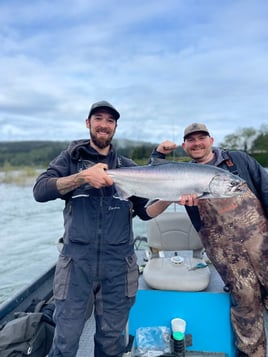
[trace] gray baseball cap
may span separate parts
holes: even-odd
[[[99,109],[103,108],[110,112],[113,116],[115,120],[118,120],[120,116],[120,113],[108,102],[103,100],[92,104],[92,105],[89,112],[88,118],[90,118],[92,114],[93,114]]]
[[[197,132],[201,132],[205,133],[209,136],[210,136],[209,132],[205,124],[199,123],[193,123],[185,128],[184,133],[184,139],[191,134]]]

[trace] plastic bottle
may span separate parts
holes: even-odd
[[[171,349],[174,354],[174,357],[185,357],[185,336],[183,332],[174,332],[172,336],[171,337]]]

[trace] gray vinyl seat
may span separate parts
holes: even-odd
[[[145,266],[143,272],[144,279],[148,286],[154,289],[164,290],[187,291],[201,291],[207,288],[210,280],[210,271],[202,257],[203,247],[201,241],[190,220],[186,212],[169,212],[167,211],[148,222],[148,244],[149,248],[148,261]]]

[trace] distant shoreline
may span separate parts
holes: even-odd
[[[29,186],[33,185],[35,180],[37,177],[42,171],[42,169],[38,169],[30,167],[19,168],[11,167],[13,168],[4,169],[0,169],[0,184],[14,184],[20,186]]]

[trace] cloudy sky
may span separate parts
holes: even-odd
[[[84,121],[93,102],[104,99],[110,101],[121,113],[115,138],[122,138],[155,142],[171,139],[180,144],[184,126],[196,121],[206,123],[217,143],[240,128],[252,127],[259,129],[262,124],[268,124],[268,0],[84,0],[0,0],[0,141],[13,140],[69,140],[89,137]]]

